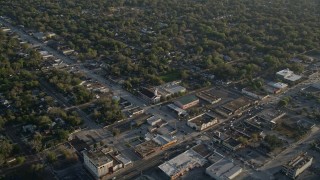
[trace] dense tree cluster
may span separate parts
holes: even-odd
[[[42,59],[38,52],[27,46],[19,43],[18,39],[11,35],[3,33],[0,29],[0,131],[1,135],[0,142],[0,166],[4,164],[9,158],[19,153],[19,145],[13,145],[8,139],[3,136],[14,126],[17,128],[22,128],[22,125],[31,125],[36,127],[34,132],[27,132],[23,131],[19,132],[19,136],[23,133],[30,136],[27,144],[32,149],[37,152],[43,149],[54,145],[67,139],[70,131],[75,127],[81,124],[81,120],[77,113],[73,112],[67,112],[59,107],[52,97],[46,94],[40,83],[40,77],[42,77],[44,72],[40,72]],[[23,163],[25,157],[16,157],[18,163]],[[70,76],[64,76],[60,74],[68,84]],[[72,78],[70,82],[77,84],[79,79]],[[81,88],[75,91],[81,91]]]
[[[47,77],[48,81],[52,84],[62,93],[66,95],[71,95],[72,97],[72,101],[76,104],[80,104],[85,103],[93,99],[93,94],[89,91],[83,86],[79,84],[83,81],[80,79],[85,77],[84,76],[80,74],[72,74],[68,72],[62,70],[58,70],[54,69],[47,73]]]
[[[19,24],[40,31],[46,32],[52,31],[64,38],[66,44],[80,52],[79,59],[99,59],[109,64],[110,73],[117,76],[121,75],[137,79],[131,79],[127,81],[127,86],[137,85],[142,82],[148,82],[156,84],[163,83],[158,75],[169,73],[173,69],[189,69],[181,65],[181,61],[185,65],[195,65],[210,72],[223,79],[236,79],[251,78],[261,71],[271,73],[281,68],[288,67],[300,72],[304,69],[297,63],[289,64],[288,59],[297,56],[304,61],[303,52],[320,47],[319,42],[320,27],[318,10],[319,4],[316,0],[304,1],[295,0],[289,1],[280,0],[270,1],[258,0],[222,1],[218,0],[206,1],[183,0],[179,1],[166,0],[88,1],[81,0],[55,1],[47,1],[43,0],[27,1],[18,0],[1,2],[1,13],[10,17]]]

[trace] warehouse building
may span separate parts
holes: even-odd
[[[190,170],[196,167],[202,167],[207,161],[207,160],[193,150],[190,149],[170,160],[158,166],[160,170],[164,172],[170,179],[176,179],[188,172]]]
[[[201,131],[214,125],[218,123],[218,118],[208,113],[203,113],[199,115],[192,118],[188,120],[187,125],[194,129],[198,131]]]
[[[313,157],[307,155],[307,153],[302,153],[292,159],[286,164],[282,166],[282,172],[288,176],[289,177],[294,179],[306,169],[311,166],[313,159]]]
[[[226,159],[222,159],[217,162],[206,168],[206,173],[211,177],[217,180],[230,180],[235,178],[243,171],[241,167],[237,165],[236,165],[231,161]]]
[[[199,99],[196,96],[192,95],[188,95],[190,96],[185,96],[181,98],[180,98],[176,101],[174,103],[175,105],[184,110],[194,106],[198,104],[199,103]]]
[[[211,104],[214,104],[219,102],[220,100],[221,102],[221,98],[216,96],[213,92],[213,90],[211,89],[209,90],[203,91],[196,94],[197,96],[198,97],[203,100]]]

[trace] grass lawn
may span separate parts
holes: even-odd
[[[160,77],[163,81],[168,82],[169,82],[180,79],[181,78],[180,73],[179,71],[174,71],[170,72],[166,74],[161,75]]]

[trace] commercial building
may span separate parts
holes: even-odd
[[[208,113],[204,113],[202,114],[201,114],[192,118],[187,121],[187,125],[194,129],[198,131],[201,131],[218,123],[218,118]]]
[[[243,88],[241,92],[246,95],[256,99],[260,100],[267,99],[265,98],[269,97],[269,95],[263,92],[254,90],[250,88]]]
[[[84,151],[83,154],[84,161],[84,165],[94,177],[99,178],[107,174],[112,172],[113,167],[114,163],[113,158],[108,154],[102,153],[104,152],[97,150],[99,151]]]
[[[237,165],[236,165],[231,161],[226,159],[222,159],[217,162],[206,168],[206,173],[211,177],[217,180],[230,180],[235,178],[243,171],[241,167]]]
[[[302,76],[294,74],[294,72],[288,69],[283,69],[285,70],[282,70],[276,73],[276,75],[284,80],[289,83],[294,83],[301,79],[302,77]]]
[[[223,141],[222,142],[223,147],[224,147],[229,150],[231,151],[235,151],[241,147],[242,146],[241,142],[231,137]]]
[[[135,152],[141,156],[143,158],[144,158],[159,150],[160,149],[160,145],[156,142],[153,140],[148,140],[150,141],[146,141],[140,144],[135,147]]]
[[[164,84],[160,86],[157,86],[156,89],[158,90],[158,94],[162,96],[160,97],[164,97],[166,98],[173,95],[181,93],[185,93],[186,92],[186,88],[182,86],[178,85],[182,82],[180,81],[174,81],[172,82],[171,82]]]
[[[288,176],[289,177],[294,179],[295,178],[300,174],[306,169],[311,166],[313,159],[313,157],[307,155],[307,153],[302,153],[292,159],[286,164],[282,166],[282,172]]]
[[[162,97],[158,94],[157,89],[153,90],[153,91],[149,89],[145,88],[143,88],[138,92],[141,97],[149,103],[154,104],[160,102],[160,97]]]
[[[220,100],[221,102],[221,98],[216,96],[213,92],[213,90],[211,89],[209,90],[203,91],[196,94],[196,96],[205,101],[211,104],[214,104],[219,102]]]
[[[158,166],[160,170],[161,170],[171,179],[177,179],[178,177],[183,175],[190,170],[196,167],[200,167],[204,165],[207,161],[207,160],[193,150],[190,149],[170,160]]]
[[[140,107],[135,107],[131,109],[128,111],[128,113],[130,117],[142,114],[144,113],[144,109],[143,109]]]
[[[194,106],[198,104],[199,103],[199,99],[196,96],[192,95],[188,95],[190,96],[185,96],[181,98],[180,98],[176,101],[174,103],[175,105],[184,110]]]
[[[169,104],[168,106],[167,104],[168,108],[169,108],[175,112],[178,116],[183,116],[187,115],[187,111],[184,110],[180,108],[173,104]]]
[[[286,88],[287,90],[288,85],[284,83],[279,82],[275,83],[277,82],[270,82],[268,83],[263,87],[266,92],[274,94],[277,94],[283,92]]]
[[[132,161],[126,157],[121,154],[115,156],[117,160],[118,159],[123,165],[123,167],[128,167],[126,166],[132,165]]]
[[[174,138],[170,136],[166,135],[155,135],[157,136],[153,138],[153,142],[154,141],[160,145],[161,146],[160,149],[164,149],[171,146],[177,142],[177,139]]]
[[[259,128],[263,128],[272,129],[276,127],[276,122],[284,116],[287,114],[281,111],[270,108],[271,109],[266,109],[259,113],[255,116],[251,118],[246,120],[246,122]]]
[[[147,121],[149,125],[154,126],[158,123],[161,122],[161,118],[157,116],[153,116],[149,118],[148,117]]]
[[[225,104],[221,106],[221,109],[226,112],[226,114],[230,115],[231,114],[241,114],[241,112],[250,106],[254,103],[254,101],[246,97],[242,96]]]

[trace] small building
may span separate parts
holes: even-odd
[[[174,102],[175,105],[184,110],[194,106],[198,104],[199,103],[199,99],[195,96],[193,95],[188,95],[190,96],[185,96],[181,98],[180,98]]]
[[[176,128],[171,126],[167,124],[167,125],[164,126],[157,129],[157,133],[161,134],[162,135],[171,135],[171,136],[175,134],[177,131],[177,129]]]
[[[201,131],[218,123],[218,118],[208,113],[204,113],[202,114],[201,114],[188,120],[187,125],[194,129],[198,131]]]
[[[225,140],[229,138],[230,136],[222,132],[218,131],[214,131],[213,133],[210,133],[210,137],[211,137],[213,142],[217,143],[221,143]]]
[[[91,174],[96,178],[100,178],[105,175],[112,172],[113,162],[113,161],[112,157],[108,154],[106,154],[101,151],[85,151],[83,152],[84,164],[85,168],[88,169]]]
[[[298,81],[302,78],[302,76],[294,74],[294,72],[288,69],[283,69],[285,70],[282,70],[276,73],[277,76],[289,83],[294,83]]]
[[[187,115],[187,111],[184,110],[180,108],[173,104],[168,104],[170,105],[167,105],[170,109],[174,111],[178,116],[183,116]]]
[[[221,102],[221,98],[216,96],[213,92],[211,88],[210,90],[203,91],[196,94],[196,96],[205,101],[211,104],[214,104],[219,102],[220,100]]]
[[[287,114],[281,111],[270,108],[271,109],[266,109],[262,111],[255,116],[245,121],[247,122],[250,124],[251,124],[260,128],[261,127],[269,129],[272,129],[276,127],[276,122],[280,119],[286,115]]]
[[[149,118],[148,117],[147,121],[149,125],[154,126],[158,123],[161,122],[161,118],[157,116],[153,116]]]
[[[288,88],[288,84],[287,84],[280,82],[268,82],[270,83],[266,83],[268,84],[264,86],[264,90],[269,93],[276,94],[277,94],[284,91],[284,90]]]
[[[143,158],[144,158],[159,150],[160,149],[160,145],[153,140],[148,140],[150,141],[146,141],[140,144],[135,147],[135,152],[141,156]]]
[[[207,174],[211,177],[217,180],[230,180],[235,178],[244,170],[239,166],[234,164],[231,160],[226,159],[222,159],[217,162],[206,168],[206,174]]]
[[[313,159],[313,157],[307,155],[306,151],[305,153],[302,153],[297,156],[296,156],[293,158],[286,164],[282,166],[282,172],[289,177],[293,179],[294,179],[306,169],[311,166]]]
[[[197,145],[196,145],[193,147],[191,149],[200,155],[204,158],[207,158],[210,154],[211,156],[211,151],[206,144],[199,144]]]
[[[153,91],[149,89],[145,88],[143,88],[138,92],[141,97],[149,103],[154,104],[160,102],[160,97],[161,97],[158,93],[156,88],[154,91]]]
[[[267,98],[268,96],[269,98],[269,95],[260,91],[256,91],[252,89],[247,87],[248,88],[244,88],[240,91],[244,94],[248,96],[259,100],[263,100]]]
[[[196,167],[202,167],[207,161],[207,160],[193,150],[187,150],[187,151],[164,163],[159,166],[158,166],[160,170],[164,172],[171,180],[176,179],[183,175],[190,170]]]
[[[254,101],[246,97],[242,96],[225,104],[221,106],[221,110],[222,109],[228,113],[225,114],[241,114],[243,110],[244,110],[250,106],[254,103]]]
[[[235,151],[240,148],[242,144],[241,143],[241,142],[237,140],[232,137],[231,137],[227,139],[223,141],[222,140],[222,145],[227,149],[231,151]]]
[[[162,85],[156,87],[157,91],[158,89],[158,94],[162,96],[160,97],[164,97],[166,98],[173,95],[181,93],[185,93],[186,92],[186,88],[182,86],[178,85],[182,82],[180,81],[175,81],[167,83],[166,83]]]
[[[119,154],[115,156],[123,165],[123,167],[128,167],[126,166],[132,165],[132,161],[123,155],[121,154]]]
[[[137,115],[142,114],[144,113],[144,109],[143,109],[140,107],[136,107],[131,109],[128,111],[130,117]]]
[[[166,135],[155,135],[157,136],[153,138],[153,142],[154,141],[160,145],[162,150],[163,149],[164,149],[171,146],[177,142],[178,141],[174,138],[170,136]]]

